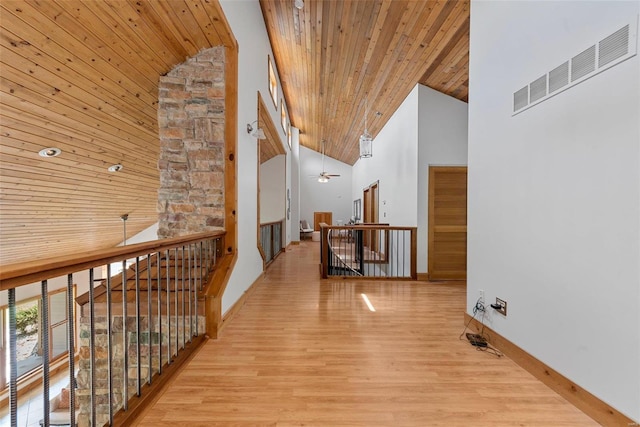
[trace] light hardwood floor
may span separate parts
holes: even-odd
[[[458,339],[463,329],[465,286],[459,283],[441,284],[406,282],[320,281],[318,270],[318,242],[303,242],[278,257],[246,303],[216,341],[208,341],[138,422],[139,426],[460,426],[586,426],[598,424],[507,358],[478,351],[467,342]],[[366,294],[376,311],[368,310],[361,294]]]

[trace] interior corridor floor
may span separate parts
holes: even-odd
[[[589,426],[598,424],[509,359],[480,351],[459,337],[464,328],[465,284],[460,282],[442,283],[378,281],[319,280],[319,243],[309,241],[293,246],[273,263],[239,312],[223,330],[219,339],[207,342],[137,422],[138,426],[441,426]],[[368,308],[362,295],[367,295],[375,311]]]

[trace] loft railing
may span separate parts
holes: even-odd
[[[261,252],[265,265],[269,265],[284,248],[282,234],[284,227],[284,219],[270,223],[260,224],[260,244]]]
[[[376,224],[341,226],[331,226],[321,223],[321,273],[323,278],[336,277],[342,277],[376,279],[402,279],[417,280],[417,227],[394,227],[383,224]]]
[[[68,257],[61,257],[6,266],[0,272],[0,291],[8,302],[8,349],[2,348],[9,360],[8,388],[11,426],[24,425],[24,420],[18,420],[20,400],[17,369],[16,294],[24,287],[38,283],[40,289],[39,314],[42,355],[42,363],[37,369],[42,377],[42,418],[40,424],[46,426],[52,425],[51,416],[59,426],[60,419],[75,420],[80,425],[119,425],[139,412],[144,401],[150,398],[179,366],[205,340],[205,333],[216,337],[217,331],[207,330],[220,321],[204,318],[220,311],[204,307],[220,287],[216,280],[216,268],[227,261],[222,259],[225,231],[219,231],[126,246]],[[51,344],[48,282],[61,277],[66,279],[66,331],[69,395],[69,409],[52,413],[50,402],[50,353]],[[85,280],[86,293],[73,299],[74,284],[79,280]],[[112,275],[114,266],[122,266],[122,272]]]

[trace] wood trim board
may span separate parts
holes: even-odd
[[[640,423],[634,421],[575,383],[496,332],[484,325],[485,336],[488,342],[520,366],[583,412],[604,426],[636,426]],[[469,323],[469,329],[478,332],[483,328],[482,323],[465,312],[464,321],[465,325]]]

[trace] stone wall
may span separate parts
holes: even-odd
[[[168,357],[168,343],[171,339],[171,354],[176,355],[176,340],[181,349],[183,345],[183,335],[189,340],[190,331],[196,332],[195,322],[198,321],[198,331],[201,335],[205,329],[205,316],[193,317],[191,328],[188,321],[183,325],[182,314],[178,312],[178,316],[171,316],[169,326],[166,315],[161,317],[162,333],[160,337],[158,317],[154,316],[152,331],[148,333],[148,317],[141,316],[140,360],[138,362],[136,324],[136,316],[127,316],[126,327],[127,340],[125,345],[124,337],[123,316],[112,316],[112,353],[111,376],[113,413],[123,407],[125,354],[127,355],[128,388],[127,393],[130,399],[137,393],[138,363],[140,363],[141,384],[147,382],[150,368],[153,376],[158,373],[161,352],[162,354],[162,364],[166,365]],[[95,319],[94,333],[95,339],[95,396],[97,425],[105,425],[109,420],[109,377],[107,317],[98,315]],[[88,316],[80,318],[79,362],[78,366],[76,395],[79,403],[78,420],[78,427],[86,427],[91,425],[91,401],[90,320]],[[149,350],[151,350],[151,366],[149,366]],[[151,335],[151,348],[148,347],[149,335]]]
[[[225,81],[224,77],[225,61],[223,46],[202,50],[198,55],[188,60],[160,78],[158,120],[161,148],[158,166],[160,173],[160,188],[158,194],[158,205],[159,221],[158,238],[165,238],[224,228],[224,175]]]

